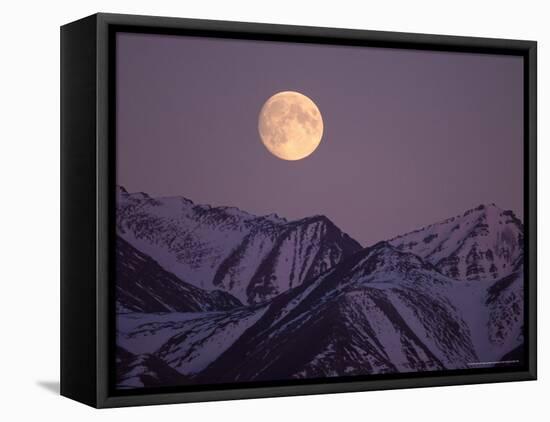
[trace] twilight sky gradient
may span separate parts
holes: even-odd
[[[512,210],[523,220],[523,63],[521,57],[356,47],[331,46],[141,34],[118,34],[117,49],[117,182],[129,191],[143,191],[155,196],[184,196],[198,203],[235,206],[258,215],[274,212],[291,220],[322,213],[365,246],[446,218],[486,202]],[[257,129],[259,111],[266,100],[277,91],[298,91],[315,101],[323,116],[324,134],[320,146],[311,156],[297,162],[277,159],[261,143]]]

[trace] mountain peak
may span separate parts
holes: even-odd
[[[307,217],[306,217],[298,221],[305,221],[309,223],[321,223],[332,226],[336,225],[326,216],[322,214],[319,214]]]
[[[122,186],[120,185],[116,185],[116,193],[117,197],[121,196],[126,196],[128,195],[128,191]]]
[[[151,198],[147,193],[143,192],[135,192],[129,193],[125,188],[121,186],[117,186],[117,195],[121,196],[122,197],[130,197],[136,199],[151,199]]]
[[[503,210],[494,203],[488,203],[484,204],[481,204],[475,207],[465,211],[462,215],[463,217],[466,216],[476,213],[498,212],[502,212]],[[457,218],[458,216],[454,217]]]

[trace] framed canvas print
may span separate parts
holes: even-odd
[[[61,394],[95,407],[105,407],[536,379],[536,42],[104,14],[97,14],[61,27],[62,169]]]

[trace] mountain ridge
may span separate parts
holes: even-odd
[[[512,211],[501,209],[494,204],[489,204],[476,207],[456,216],[434,223],[395,237],[389,240],[391,244],[402,250],[410,251],[429,261],[444,274],[454,279],[475,280],[496,279],[510,274],[513,270],[516,260],[523,255],[523,226],[521,222]]]
[[[214,207],[198,205],[184,198],[152,198],[144,193],[128,194],[121,191],[117,222],[118,233],[132,252],[123,259],[129,280],[137,280],[140,285],[128,287],[131,301],[144,295],[137,287],[153,294],[143,300],[150,306],[161,297],[155,283],[189,283],[188,276],[210,277],[205,290],[191,282],[183,294],[185,303],[212,301],[216,306],[153,312],[149,310],[120,313],[117,318],[117,344],[128,356],[126,367],[133,372],[116,374],[122,385],[151,383],[156,386],[164,375],[168,385],[179,379],[186,383],[211,383],[431,371],[500,365],[504,357],[520,364],[523,341],[523,225],[511,211],[505,211],[492,204],[474,208],[456,216],[364,248],[336,226],[328,217],[319,215],[289,222],[277,216],[258,217],[234,207]],[[144,372],[136,372],[137,362]],[[165,251],[170,258],[162,261]]]
[[[180,197],[152,198],[145,193],[130,194],[123,188],[119,188],[117,208],[117,233],[134,247],[157,261],[163,268],[197,287],[207,290],[221,289],[235,296],[243,303],[257,303],[268,299],[300,283],[342,260],[346,256],[361,249],[361,245],[337,227],[328,217],[319,215],[291,221],[272,215],[258,217],[234,207],[213,207],[195,204],[186,198]]]

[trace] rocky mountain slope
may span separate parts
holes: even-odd
[[[401,250],[414,253],[431,263],[442,273],[454,279],[465,280],[494,280],[512,273],[523,258],[523,225],[513,212],[500,209],[493,204],[488,205],[481,205],[462,214],[397,237],[389,241],[391,244]]]
[[[257,380],[322,377],[460,368],[477,358],[468,327],[460,313],[441,293],[449,282],[416,256],[398,251],[386,243],[380,243],[357,254],[311,282],[274,299],[258,322],[235,342],[226,352],[201,374],[201,380],[209,382],[234,379]],[[238,358],[246,353],[246,362]]]
[[[151,258],[135,249],[123,239],[117,236],[116,245],[116,301],[118,312],[142,312],[146,313],[163,312],[196,312],[216,310],[220,311],[227,310],[242,306],[240,301],[228,293],[218,290],[208,292],[183,281],[165,270]]]
[[[341,231],[326,217],[316,216],[290,222],[274,215],[257,217],[235,208],[198,205],[187,199],[179,197],[163,198],[152,198],[142,193],[129,194],[123,188],[119,188],[117,207],[117,234],[135,248],[154,259],[166,270],[196,287],[207,290],[219,289],[230,293],[246,304],[259,303],[300,284],[306,279],[314,277],[360,249],[360,244]]]
[[[364,249],[323,216],[290,222],[275,216],[257,217],[235,209],[200,207],[180,198],[152,199],[145,195],[121,193],[123,214],[118,218],[121,291],[120,311],[117,317],[117,344],[137,361],[119,374],[120,385],[156,383],[162,376],[159,361],[184,378],[184,383],[210,383],[308,378],[472,368],[521,363],[523,340],[523,226],[513,214],[491,205],[476,208],[461,215]],[[192,285],[182,274],[192,275],[194,267],[199,274]],[[167,375],[167,385],[174,382],[173,373]],[[198,279],[203,280],[205,289],[195,286]],[[195,245],[197,250],[186,250],[184,245]],[[169,292],[170,300],[163,298],[163,292]],[[242,304],[227,292],[243,299]],[[155,259],[148,256],[157,249]]]

